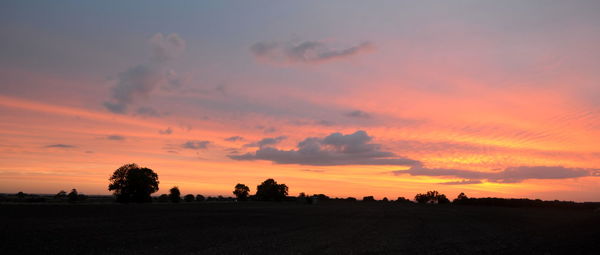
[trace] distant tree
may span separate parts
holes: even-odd
[[[184,196],[184,201],[187,202],[193,202],[194,200],[194,195],[190,194]]]
[[[54,196],[56,200],[57,199],[63,199],[67,197],[67,195],[66,191],[62,190],[60,191]]]
[[[80,193],[78,196],[78,199],[76,200],[80,201],[84,201],[88,199],[88,196]]]
[[[353,197],[347,197],[346,200],[348,201],[352,201],[353,202],[357,201],[357,199]]]
[[[286,198],[288,191],[288,187],[284,184],[279,184],[273,179],[267,179],[259,185],[257,187],[256,195],[255,195],[258,200],[263,201],[280,201]]]
[[[158,197],[158,201],[161,202],[168,202],[169,200],[169,196],[166,194],[162,194]]]
[[[461,203],[468,200],[469,199],[467,195],[461,192],[452,202],[455,203]]]
[[[415,200],[419,203],[436,203],[441,204],[448,203],[450,202],[444,194],[441,194],[437,191],[428,191],[427,193],[423,194],[418,194],[415,196]]]
[[[317,198],[317,199],[321,201],[330,200],[330,197],[324,194],[316,194],[312,196]]]
[[[372,196],[367,196],[363,197],[362,201],[365,202],[372,202],[376,201],[374,197]]]
[[[238,183],[234,188],[233,194],[236,196],[239,201],[246,201],[248,198],[250,190],[248,186],[244,185],[245,184]]]
[[[411,202],[410,200],[405,198],[406,197],[398,197],[396,201],[396,202],[403,203],[411,203]]]
[[[450,203],[450,200],[443,194],[439,194],[436,199],[437,199],[437,203],[440,204],[446,204]]]
[[[197,196],[196,194],[195,200],[199,202],[201,202],[205,201],[205,197],[202,195],[198,194]]]
[[[181,194],[179,189],[176,185],[169,190],[170,191],[169,196],[170,201],[174,203],[179,203],[181,199],[180,194]]]
[[[385,196],[382,200],[382,202],[389,202],[388,198],[386,197]]]
[[[126,203],[131,202],[151,202],[151,194],[159,190],[158,184],[159,186],[158,176],[154,171],[148,168],[141,168],[135,164],[126,164],[116,170],[109,179],[110,183],[108,187],[108,191],[114,191],[114,195],[116,196],[118,202]]]
[[[23,200],[21,199],[25,199],[26,195],[24,192],[21,191],[17,193],[16,196],[17,198]]]
[[[69,201],[70,202],[74,202],[78,201],[79,197],[79,195],[76,189],[72,189],[67,196]]]

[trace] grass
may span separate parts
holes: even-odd
[[[516,254],[595,254],[600,248],[600,214],[592,211],[544,208],[511,208],[472,206],[345,202],[325,202],[315,205],[292,203],[265,203],[259,202],[237,203],[194,203],[175,204],[14,204],[0,204],[0,249],[2,254],[249,254]]]

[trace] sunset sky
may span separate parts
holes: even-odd
[[[0,193],[53,193],[74,188],[85,194],[111,194],[107,189],[109,174],[125,163],[136,163],[158,172],[161,194],[178,185],[183,194],[230,195],[236,183],[246,183],[254,194],[257,185],[267,177],[289,186],[290,195],[320,193],[340,197],[413,197],[417,193],[435,189],[451,198],[464,191],[468,196],[520,197],[600,202],[600,1],[92,1],[1,1],[0,10]]]

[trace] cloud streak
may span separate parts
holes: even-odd
[[[265,59],[270,61],[286,63],[298,63],[313,64],[342,59],[365,52],[373,49],[373,45],[369,42],[364,42],[351,47],[339,49],[333,49],[328,45],[321,41],[303,41],[299,42],[258,42],[251,46],[250,49],[254,56],[260,59]]]
[[[509,167],[497,172],[484,172],[455,169],[431,168],[425,168],[417,166],[406,170],[399,170],[391,172],[396,175],[402,175],[407,174],[413,176],[424,176],[443,177],[460,178],[465,180],[454,182],[446,182],[441,184],[457,185],[460,184],[475,184],[484,181],[496,183],[518,183],[526,180],[537,179],[566,179],[593,176],[600,176],[600,169],[580,168],[569,168],[561,166],[523,166]]]
[[[77,146],[66,144],[50,144],[52,145],[43,146],[46,148],[76,148]]]
[[[368,113],[360,110],[354,110],[356,111],[349,112],[345,114],[345,116],[355,118],[360,118],[367,119],[371,117],[372,116]]]
[[[233,136],[223,139],[226,141],[233,142],[240,141],[244,140],[244,138],[240,136]]]
[[[260,147],[257,151],[240,155],[229,155],[230,158],[236,160],[267,160],[279,164],[293,164],[323,166],[332,165],[416,165],[420,164],[418,161],[398,156],[391,152],[381,150],[380,145],[371,143],[372,138],[364,131],[358,131],[354,133],[345,135],[340,133],[334,133],[322,138],[314,137],[309,137],[297,144],[297,149],[288,150],[284,150],[266,146]]]
[[[209,141],[204,140],[202,141],[188,141],[181,145],[182,148],[188,149],[192,149],[196,150],[201,149],[206,149],[211,142]]]
[[[121,141],[125,140],[125,137],[120,135],[110,135],[106,137],[108,138],[106,139],[116,141]]]
[[[268,138],[264,138],[259,141],[251,143],[245,144],[244,147],[257,147],[262,148],[266,146],[278,144],[278,143],[287,138],[286,136],[278,136],[280,137]]]
[[[173,129],[172,131],[171,127],[168,127],[168,128],[164,130],[159,130],[159,132],[158,130],[159,134],[164,135],[169,135],[173,133]]]

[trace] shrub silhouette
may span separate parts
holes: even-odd
[[[26,195],[24,192],[21,191],[16,194],[17,199],[21,200],[25,199]]]
[[[151,194],[159,190],[159,186],[158,175],[152,170],[148,168],[141,168],[135,164],[126,164],[116,170],[109,179],[110,183],[108,187],[109,192],[113,190],[118,202],[124,203],[133,202],[151,202]]]
[[[180,194],[181,194],[179,189],[176,185],[169,190],[169,200],[174,203],[179,203],[181,199]]]
[[[166,194],[162,194],[158,197],[158,201],[161,202],[168,202],[169,200],[169,196]]]
[[[403,203],[413,203],[408,199],[407,199],[404,197],[398,197],[396,201],[396,202]]]
[[[248,198],[250,190],[248,186],[244,185],[245,184],[238,183],[235,187],[233,193],[237,198],[240,201],[246,201]]]
[[[420,194],[420,193],[415,196],[415,200],[419,203],[436,203],[443,204],[448,203],[450,202],[444,194],[440,194],[439,192],[435,191],[429,191],[425,194]]]
[[[205,201],[205,197],[202,195],[198,194],[197,196],[196,194],[195,200],[199,202],[201,202]]]
[[[365,202],[372,202],[376,201],[373,196],[366,196],[364,197],[363,197],[362,201]]]
[[[385,196],[382,200],[382,202],[389,202],[388,198],[386,197]]]
[[[279,184],[273,179],[268,179],[264,181],[264,182],[257,186],[257,190],[255,196],[257,200],[262,201],[280,201],[286,198],[288,191],[288,187],[284,184]]]
[[[453,203],[461,203],[468,200],[469,198],[465,194],[461,192],[457,197],[457,198],[453,200]]]
[[[187,202],[193,202],[194,200],[194,195],[190,194],[184,196],[184,201]]]
[[[62,190],[58,192],[54,197],[56,199],[61,199],[61,200],[67,197],[67,195],[66,191]]]
[[[357,201],[357,199],[353,197],[348,197],[344,200],[348,201],[352,201],[353,202]]]
[[[440,204],[446,204],[450,203],[450,200],[443,194],[441,194],[437,196],[437,203]]]
[[[328,200],[330,200],[330,197],[324,194],[314,194],[313,197],[315,197],[319,200],[323,201]]]
[[[76,189],[72,189],[67,196],[70,203],[71,202],[75,202],[79,200],[79,195]]]

